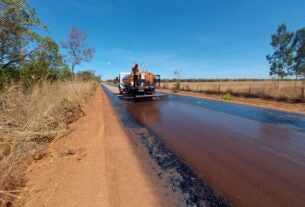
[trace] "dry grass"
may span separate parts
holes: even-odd
[[[290,101],[304,101],[304,89],[302,81],[273,81],[270,80],[266,81],[230,81],[208,82],[181,82],[180,90],[193,91],[209,93],[219,93],[221,94],[226,93],[230,93],[237,96],[244,96],[265,98],[272,99]],[[161,83],[163,88],[171,89],[174,87],[175,83]]]
[[[96,86],[93,82],[67,82],[48,83],[44,82],[37,85],[33,88],[32,93],[24,94],[19,86],[14,86],[7,89],[4,93],[0,95],[0,206],[11,201],[18,196],[18,192],[25,184],[24,172],[33,159],[41,159],[46,153],[46,148],[58,134],[68,131],[68,124],[81,117],[83,113],[80,106],[85,103],[88,98],[93,92]]]

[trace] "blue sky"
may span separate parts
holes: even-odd
[[[81,64],[76,70],[91,69],[102,75],[104,79],[114,78],[121,71],[129,71],[132,65],[137,62],[144,68],[159,74],[165,78],[173,78],[173,70],[180,70],[182,78],[269,78],[269,67],[265,55],[272,52],[270,44],[270,35],[275,32],[277,25],[284,22],[288,24],[289,29],[294,30],[305,26],[305,0],[187,0],[104,0],[30,0],[31,5],[35,7],[39,16],[49,27],[49,32],[45,33],[59,42],[67,39],[68,34],[72,26],[77,26],[88,33],[88,46],[95,48],[96,52],[94,59],[89,63]]]

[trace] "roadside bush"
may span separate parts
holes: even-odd
[[[96,75],[95,75],[94,71],[89,70],[85,70],[85,71],[78,72],[76,75],[76,77],[78,80],[85,81],[95,81],[99,82],[101,81],[101,77]]]
[[[6,84],[7,85],[8,85],[15,81],[19,81],[20,75],[18,70],[14,68],[10,68],[6,67],[7,68],[1,67],[1,63],[0,65],[0,90],[3,90]]]
[[[223,100],[230,101],[232,100],[232,97],[230,93],[226,93],[225,95],[224,93]]]
[[[59,69],[55,69],[51,70],[51,73],[49,74],[49,78],[51,81],[62,80],[60,81],[68,80],[72,80],[72,72],[70,68],[66,65],[64,65]]]

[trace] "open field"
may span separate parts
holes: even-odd
[[[268,99],[253,97],[245,97],[239,96],[229,97],[232,99],[228,100],[223,99],[225,95],[221,94],[223,93],[218,94],[214,93],[215,94],[201,92],[191,91],[181,91],[177,92],[171,89],[159,89],[160,92],[162,92],[184,96],[194,97],[206,99],[211,100],[216,100],[224,102],[228,102],[233,103],[245,105],[258,107],[277,110],[288,112],[303,114],[305,114],[305,103],[303,102],[296,102],[280,101],[273,99]]]
[[[180,82],[180,90],[189,91],[202,92],[214,94],[218,93],[220,94],[225,93],[229,93],[233,95],[239,96],[256,97],[272,99],[294,101],[304,101],[304,86],[302,81],[277,81],[267,80],[265,81],[232,81],[198,82]],[[163,82],[161,85],[162,88],[170,89],[175,87],[176,82]]]

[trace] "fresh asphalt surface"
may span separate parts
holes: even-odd
[[[126,102],[125,104],[134,117],[148,128],[160,138],[180,157],[201,175],[207,182],[230,200],[234,206],[304,206],[305,200],[305,117],[301,115],[230,103],[176,95],[170,95],[167,101]]]

